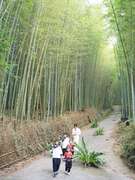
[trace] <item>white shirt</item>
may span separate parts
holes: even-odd
[[[73,142],[77,144],[79,143],[79,135],[81,135],[81,130],[80,129],[76,127],[77,128],[73,128],[72,131],[73,138]]]
[[[65,149],[69,143],[70,139],[69,141],[69,137],[66,137],[62,143],[62,148]]]
[[[79,135],[77,136],[81,135],[81,130],[77,127],[75,128],[73,128],[72,131],[72,135],[74,136]]]
[[[52,150],[52,157],[55,158],[61,158],[62,152],[62,150],[60,146],[57,147]]]

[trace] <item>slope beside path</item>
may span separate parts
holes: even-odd
[[[77,162],[73,162],[73,167],[70,176],[64,174],[64,163],[62,162],[59,175],[54,179],[60,180],[68,179],[69,180],[133,180],[135,179],[135,175],[126,167],[122,161],[119,156],[114,153],[114,147],[115,140],[112,135],[114,130],[117,125],[120,116],[118,114],[114,114],[105,119],[100,123],[100,127],[104,127],[104,135],[100,136],[93,136],[95,129],[88,128],[84,130],[83,130],[82,134],[87,142],[91,149],[101,152],[105,153],[105,157],[106,163],[103,167],[98,169],[96,168],[91,168],[93,167],[86,168],[82,165]],[[37,160],[33,160],[28,166],[10,175],[4,176],[0,176],[0,180],[49,180],[53,179],[52,174],[52,162],[50,157],[47,157],[41,156],[41,158]]]

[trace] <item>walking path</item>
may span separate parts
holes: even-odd
[[[113,151],[113,146],[115,141],[112,135],[112,132],[116,126],[118,121],[119,121],[119,116],[120,115],[116,114],[115,115],[111,115],[100,123],[100,127],[104,127],[104,135],[100,136],[93,136],[95,129],[88,128],[82,132],[82,135],[88,143],[90,147],[94,150],[98,151],[103,152],[105,153],[105,157],[106,163],[103,168],[86,168],[82,165],[77,162],[73,162],[73,167],[71,171],[71,175],[69,176],[64,174],[64,165],[63,161],[61,165],[60,174],[55,178],[58,180],[111,180],[135,180],[135,175],[125,166],[120,158]],[[32,161],[32,163],[26,167],[10,175],[6,176],[0,176],[0,180],[49,180],[54,179],[52,176],[52,169],[51,171],[52,165],[51,158],[49,157],[41,157],[40,159]]]

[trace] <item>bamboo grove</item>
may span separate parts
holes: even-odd
[[[117,43],[115,47],[115,52],[117,63],[118,68],[119,66],[119,78],[121,93],[122,116],[122,117],[127,119],[128,117],[132,119],[135,119],[135,67],[135,44],[135,1],[131,0],[130,1],[126,0],[122,1],[123,0],[108,0],[110,1],[106,1],[107,5],[109,8],[110,21],[112,25],[112,27],[114,31],[113,32],[117,38]]]
[[[0,3],[0,111],[2,119],[6,116],[16,119],[18,123],[24,120],[32,120],[36,119],[48,121],[49,116],[55,117],[62,114],[66,111],[76,111],[86,107],[108,108],[112,105],[112,100],[107,100],[112,94],[111,88],[112,84],[112,71],[107,69],[105,65],[105,57],[102,55],[106,45],[106,39],[104,25],[103,16],[99,7],[95,6],[94,10],[89,6],[87,6],[84,0],[20,0],[1,0]],[[127,69],[125,65],[126,59],[123,59],[123,61],[119,61],[123,76],[126,80],[122,83],[129,83],[126,78],[128,78]],[[124,71],[122,70],[122,66],[125,66]],[[117,56],[123,56],[122,53]]]

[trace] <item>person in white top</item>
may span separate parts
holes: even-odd
[[[52,149],[52,156],[53,170],[53,177],[55,177],[58,173],[60,166],[61,162],[62,150],[60,144],[57,142],[56,142]]]
[[[62,142],[62,149],[63,155],[64,155],[67,149],[67,147],[70,141],[70,138],[66,135],[64,135],[64,138]]]
[[[78,144],[79,142],[79,137],[81,134],[81,132],[80,128],[77,127],[77,124],[74,124],[74,128],[72,129],[73,143]]]

